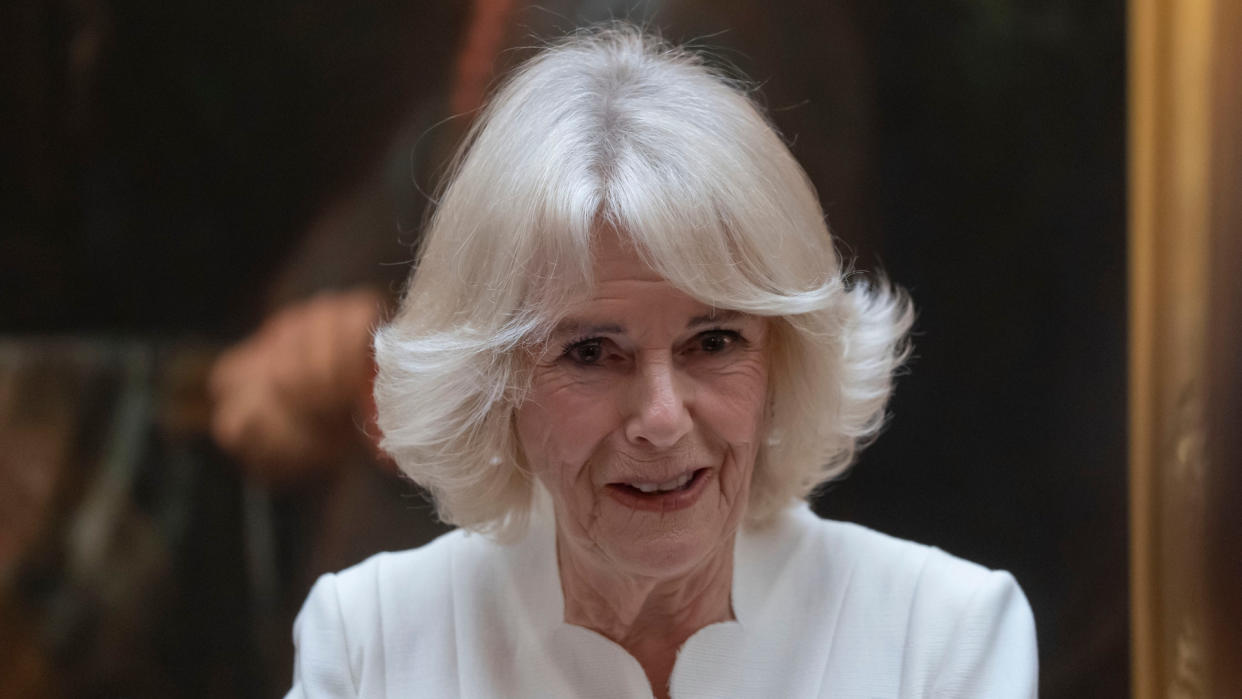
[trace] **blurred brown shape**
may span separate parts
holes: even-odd
[[[150,427],[157,398],[151,387],[158,362],[154,349],[139,344],[31,339],[0,342],[0,441],[6,446],[0,459],[1,492],[0,513],[6,531],[0,567],[0,675],[19,696],[61,696],[110,685],[122,678],[141,678],[140,683],[123,685],[148,691],[168,691],[168,678],[148,666],[156,656],[153,637],[141,629],[159,628],[153,616],[160,609],[161,587],[171,566],[168,539],[175,536],[134,498],[153,435]]]
[[[1242,354],[1242,288],[1237,275],[1242,217],[1237,183],[1242,182],[1242,143],[1238,131],[1242,118],[1242,65],[1235,41],[1242,29],[1242,10],[1230,3],[1132,0],[1130,33],[1131,167],[1131,486],[1133,665],[1136,698],[1230,696],[1241,684],[1236,663],[1242,626],[1237,589],[1242,538],[1236,513],[1239,489],[1239,358]]]
[[[1205,457],[1211,466],[1207,478],[1208,596],[1214,621],[1209,637],[1213,645],[1209,660],[1216,688],[1242,692],[1242,597],[1237,594],[1242,580],[1242,517],[1237,513],[1242,500],[1242,274],[1238,274],[1242,259],[1242,41],[1242,4],[1218,3],[1214,24],[1213,152],[1211,228],[1212,232],[1210,316],[1213,320],[1208,334],[1208,415]]]
[[[19,554],[27,548],[44,525],[50,507],[54,486],[67,458],[78,417],[70,407],[81,389],[81,376],[54,371],[49,364],[33,364],[17,344],[7,343],[0,345],[0,443],[5,446],[0,451],[0,580],[6,579]]]
[[[474,111],[481,105],[489,84],[495,76],[496,57],[503,47],[510,27],[515,0],[473,0],[468,30],[456,64],[456,76],[449,107],[456,116]]]
[[[371,333],[383,314],[384,299],[371,289],[360,289],[347,292],[328,292],[281,310],[268,319],[253,335],[224,353],[211,369],[210,390],[214,403],[211,420],[212,432],[218,443],[249,466],[253,475],[270,484],[296,481],[308,473],[341,463],[341,451],[359,436],[359,426],[370,423],[370,391],[373,368],[370,353]]]

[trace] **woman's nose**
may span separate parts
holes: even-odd
[[[658,448],[668,448],[678,443],[692,428],[692,419],[688,403],[688,392],[670,357],[640,362],[633,379],[634,384],[631,388],[631,408],[626,418],[625,435],[630,442]]]

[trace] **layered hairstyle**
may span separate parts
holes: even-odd
[[[758,524],[847,469],[861,443],[881,428],[895,371],[904,359],[912,313],[907,297],[884,282],[868,282],[842,268],[812,184],[742,84],[725,76],[692,52],[671,46],[629,25],[612,24],[575,35],[543,50],[513,73],[492,98],[461,148],[425,233],[415,270],[396,316],[374,336],[378,376],[374,387],[383,447],[409,477],[429,490],[443,521],[504,538],[520,531],[532,505],[533,480],[515,433],[513,415],[528,391],[531,348],[545,342],[574,292],[591,287],[593,242],[603,230],[617,231],[670,284],[707,305],[771,318],[770,429],[755,466],[746,518]]]

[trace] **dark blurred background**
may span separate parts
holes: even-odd
[[[342,413],[315,412],[309,457],[271,467],[272,456],[220,420],[221,393],[263,367],[268,347],[297,346],[296,322],[385,307],[399,293],[437,178],[492,81],[546,39],[592,21],[627,16],[699,48],[761,85],[760,97],[815,183],[841,248],[864,271],[881,270],[911,292],[918,308],[914,357],[899,382],[889,428],[849,475],[817,498],[816,509],[1015,573],[1033,606],[1040,638],[1043,697],[1119,697],[1128,695],[1125,413],[1125,22],[1123,2],[964,0],[957,2],[692,0],[435,2],[18,0],[0,10],[0,53],[5,94],[0,145],[0,679],[5,696],[268,696],[285,691],[291,673],[290,623],[315,575],[352,564],[377,550],[418,545],[442,531],[417,489],[397,479],[367,445],[365,399]],[[349,434],[321,439],[328,417],[345,423]]]

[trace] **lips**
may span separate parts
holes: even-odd
[[[711,478],[712,470],[706,467],[685,472],[667,481],[659,482],[637,479],[620,481],[608,484],[606,490],[615,500],[632,509],[651,511],[668,512],[691,506],[696,502]]]
[[[694,475],[695,471],[688,471],[680,476],[666,482],[661,483],[643,482],[639,481],[623,483],[623,484],[647,494],[655,492],[667,492],[683,488],[691,479]]]

